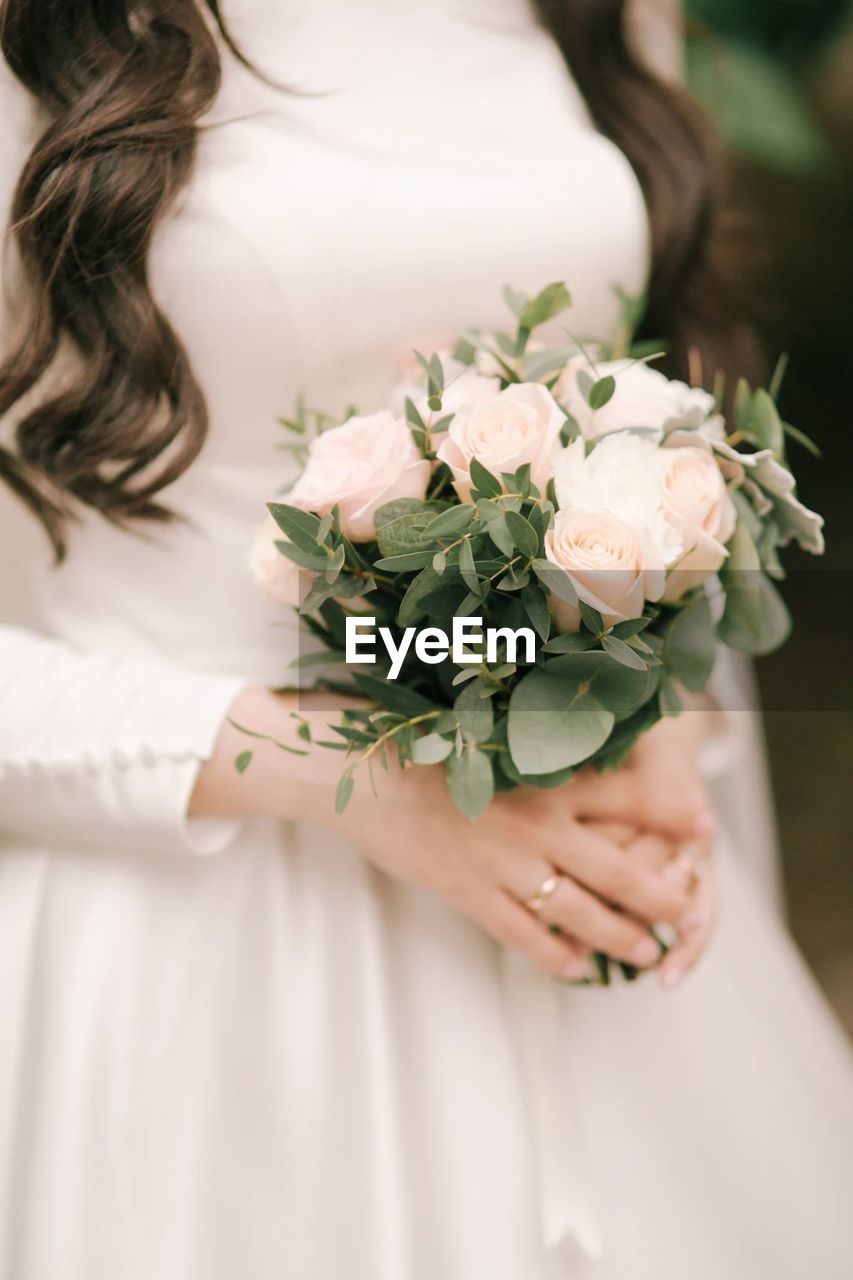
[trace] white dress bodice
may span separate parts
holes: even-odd
[[[143,529],[139,538],[111,529],[99,518],[86,518],[61,572],[49,571],[40,594],[51,631],[82,645],[140,646],[204,669],[279,681],[289,656],[246,572],[246,551],[267,499],[294,476],[276,419],[293,411],[298,396],[334,413],[355,402],[364,412],[381,407],[409,349],[453,336],[467,326],[497,324],[508,316],[499,293],[506,282],[532,291],[554,278],[568,281],[576,301],[567,321],[578,333],[608,336],[619,316],[613,285],[640,293],[646,280],[647,224],[639,185],[624,155],[592,128],[587,111],[551,38],[534,23],[525,0],[284,0],[244,0],[231,5],[233,30],[249,58],[293,92],[268,87],[226,55],[223,89],[204,130],[195,176],[158,238],[153,258],[154,289],[187,346],[210,407],[212,427],[203,456],[168,497],[195,526]]]

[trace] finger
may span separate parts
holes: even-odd
[[[685,886],[667,878],[664,872],[650,870],[621,849],[601,837],[594,828],[582,823],[570,822],[558,842],[550,832],[551,847],[548,852],[554,865],[567,873],[602,900],[611,903],[652,924],[667,922],[674,924],[684,915],[691,905]]]
[[[626,767],[611,774],[600,774],[590,770],[583,771],[573,778],[569,790],[572,813],[580,818],[627,823],[680,839],[699,834],[706,834],[714,829],[714,819],[703,787],[692,775],[679,785],[661,786],[655,778],[639,768]]]
[[[659,980],[666,989],[677,986],[699,961],[704,952],[713,933],[716,916],[716,895],[713,880],[709,877],[700,884],[695,896],[695,905],[682,922],[680,940],[667,954],[659,968]]]
[[[482,905],[471,913],[484,930],[501,943],[523,953],[539,968],[550,974],[576,982],[589,976],[588,953],[577,941],[554,933],[507,893],[496,891],[485,899]]]
[[[654,871],[660,871],[668,867],[676,856],[678,848],[672,841],[651,833],[648,833],[633,837],[626,846],[626,851],[629,856],[648,869]],[[595,829],[601,832],[602,828],[597,825]]]
[[[597,833],[612,843],[624,848],[632,844],[638,837],[638,828],[630,824],[613,821],[606,822],[596,822],[593,827]]]
[[[559,887],[543,905],[539,914],[542,921],[555,924],[592,950],[601,952],[640,968],[650,967],[659,961],[660,949],[646,928],[627,916],[610,908],[569,877],[561,877]]]

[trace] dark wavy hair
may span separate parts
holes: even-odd
[[[220,41],[244,63],[214,0],[0,0],[0,46],[13,73],[45,108],[48,121],[23,168],[14,196],[11,225],[26,283],[23,324],[15,347],[0,369],[0,417],[17,408],[19,416],[12,449],[0,449],[0,475],[43,522],[59,559],[65,552],[67,523],[80,503],[119,523],[170,518],[160,493],[187,470],[202,449],[208,426],[206,403],[183,345],[152,297],[147,259],[155,227],[189,176],[198,139],[198,122],[217,96],[220,80]],[[652,220],[653,258],[648,325],[679,353],[725,328],[717,314],[708,253],[716,206],[716,167],[712,138],[693,102],[680,89],[657,79],[634,51],[625,29],[626,0],[537,0],[541,21],[551,30],[600,128],[627,154],[644,189]],[[25,401],[52,367],[61,348],[72,356],[64,381]]]

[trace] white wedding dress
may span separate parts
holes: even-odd
[[[651,981],[607,991],[568,989],[533,972],[440,902],[378,874],[354,850],[307,826],[185,820],[193,779],[241,682],[283,680],[295,637],[250,583],[245,558],[265,500],[289,476],[275,421],[303,391],[314,406],[378,405],[406,349],[503,316],[499,286],[571,282],[577,331],[607,332],[617,319],[611,285],[642,288],[649,235],[639,187],[625,158],[595,131],[556,50],[519,0],[236,0],[224,6],[249,55],[302,95],[268,89],[225,55],[226,75],[193,179],[155,243],[155,289],[185,340],[210,402],[213,428],[203,456],[169,495],[187,522],[127,535],[88,515],[74,531],[68,563],[54,571],[45,552],[32,567],[47,633],[0,627],[0,1277],[4,1280],[373,1280],[848,1280],[853,1273],[853,1075],[844,1042],[763,896],[725,852],[723,924],[699,972],[673,994]],[[38,122],[26,94],[2,72],[4,201]]]

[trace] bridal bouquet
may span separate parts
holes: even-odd
[[[411,376],[384,407],[338,424],[304,410],[287,425],[303,467],[285,501],[269,503],[270,517],[252,553],[255,577],[275,600],[296,604],[320,651],[303,655],[302,663],[349,663],[348,679],[320,682],[367,698],[364,708],[342,711],[334,746],[346,754],[336,805],[345,808],[361,766],[389,768],[389,746],[402,766],[444,766],[455,804],[472,819],[483,813],[495,792],[518,786],[557,787],[581,767],[613,768],[660,717],[679,714],[683,691],[700,693],[709,683],[718,640],[745,654],[765,654],[785,640],[791,623],[773,582],[783,576],[778,550],[793,539],[815,555],[823,550],[821,518],[801,505],[786,458],[786,437],[808,441],[777,414],[775,392],[739,383],[728,424],[717,396],[672,380],[650,366],[655,354],[623,340],[619,348],[568,338],[557,347],[536,340],[536,332],[571,306],[566,286],[552,283],[535,297],[504,291],[516,321],[509,332],[469,332],[449,350],[414,356]]]

